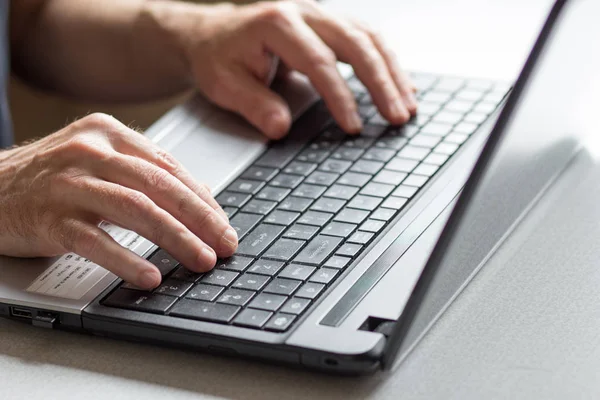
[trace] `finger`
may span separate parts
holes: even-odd
[[[192,232],[215,250],[220,257],[229,257],[235,252],[238,242],[236,231],[211,207],[179,180],[163,169],[145,160],[127,155],[118,154],[113,156],[112,162],[104,162],[101,167],[93,171],[97,176],[105,180],[142,193],[149,197],[152,202],[182,223]]]
[[[228,218],[226,214],[222,208],[213,197],[210,190],[207,186],[196,181],[191,174],[176,158],[144,136],[130,129],[121,123],[120,126],[121,133],[113,136],[111,141],[114,147],[118,152],[132,156],[142,158],[151,163],[165,170],[184,184],[205,202],[209,205],[227,222]]]
[[[64,220],[50,232],[52,239],[57,241],[62,246],[66,252],[73,252],[99,265],[112,272],[126,281],[144,289],[153,289],[161,283],[161,275],[158,269],[150,263],[131,251],[121,246],[107,233],[93,224],[77,220]]]
[[[138,233],[155,244],[163,248],[184,265],[194,271],[203,272],[210,270],[216,264],[216,254],[212,249],[182,224],[167,212],[159,207],[143,193],[108,182],[93,178],[81,178],[79,184],[66,189],[65,197],[72,207],[82,209],[102,219]]]
[[[268,137],[272,139],[278,139],[284,136],[290,128],[292,119],[290,110],[284,99],[279,96],[241,66],[234,66],[229,70],[229,74],[223,82],[218,93],[214,94],[212,100],[221,107],[239,113]]]
[[[395,124],[401,124],[408,121],[410,114],[391,75],[383,56],[375,45],[370,36],[362,30],[348,23],[331,16],[317,6],[309,7],[305,13],[306,21],[324,41],[337,55],[341,61],[351,64],[357,76],[367,87],[375,104],[386,119]]]
[[[308,25],[303,20],[297,11],[289,11],[285,9],[286,3],[265,8],[257,26],[258,32],[262,41],[269,50],[280,57],[286,65],[306,75],[316,89],[320,93],[333,116],[343,129],[349,132],[359,132],[362,126],[362,122],[358,116],[356,103],[349,88],[337,69],[335,55]]]
[[[409,112],[414,115],[416,112],[418,107],[417,100],[414,94],[416,93],[417,89],[408,76],[399,65],[396,56],[380,35],[365,27],[360,23],[354,23],[369,36],[376,47],[385,60],[389,71],[398,89],[404,100]]]

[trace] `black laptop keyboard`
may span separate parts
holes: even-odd
[[[240,241],[236,255],[226,260],[220,260],[214,270],[205,274],[189,272],[161,248],[148,259],[163,273],[163,283],[152,292],[141,291],[124,282],[102,302],[107,306],[277,332],[286,331],[351,264],[499,105],[509,89],[508,85],[485,81],[474,81],[414,73],[413,78],[418,88],[419,112],[407,125],[399,127],[390,126],[378,113],[364,87],[354,77],[348,81],[359,103],[359,111],[366,124],[361,136],[347,136],[332,121],[312,140],[297,152],[272,148],[247,169],[217,197],[237,231]]]

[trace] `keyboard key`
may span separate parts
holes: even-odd
[[[292,279],[305,281],[317,268],[304,265],[296,264],[291,264],[286,267],[278,274],[278,278]]]
[[[320,268],[310,277],[309,281],[317,283],[326,284],[330,283],[338,274],[339,270],[328,268]]]
[[[303,215],[299,218],[298,222],[302,224],[323,227],[333,216],[333,214],[314,211],[308,211]]]
[[[282,268],[284,264],[283,262],[275,261],[264,259],[258,259],[247,271],[256,274],[265,275],[269,276],[273,276]]]
[[[403,149],[399,151],[398,156],[400,158],[410,159],[415,160],[421,161],[430,153],[430,149],[426,148],[418,147],[407,145]]]
[[[354,172],[364,173],[373,175],[377,173],[385,165],[383,162],[377,161],[363,160],[361,159],[353,164],[350,170]]]
[[[228,270],[236,272],[242,272],[253,262],[252,258],[245,257],[237,255],[235,255],[223,260],[217,260],[215,269],[219,269]]]
[[[242,212],[249,213],[259,214],[264,215],[268,214],[277,204],[276,202],[262,200],[254,199],[249,202],[242,208]]]
[[[280,238],[265,252],[264,257],[276,259],[286,261],[291,260],[305,243],[304,241],[285,238]]]
[[[304,176],[307,176],[313,171],[317,168],[317,164],[301,162],[297,161],[293,161],[283,170],[287,174],[292,174]]]
[[[393,196],[402,197],[408,199],[412,197],[418,191],[418,187],[404,185],[400,185],[393,193]]]
[[[361,231],[357,231],[359,232],[355,232],[348,240],[348,243],[354,243],[364,245],[368,243],[374,236],[374,234],[370,232]]]
[[[300,215],[299,213],[287,211],[279,210],[275,210],[270,214],[266,217],[264,221],[271,224],[290,226]]]
[[[298,315],[300,314],[307,308],[311,301],[309,299],[303,298],[293,297],[287,301],[280,311],[286,313]]]
[[[363,247],[360,245],[347,243],[343,245],[336,251],[336,255],[346,256],[349,257],[353,257],[357,255]],[[324,282],[313,280],[311,277],[311,281],[315,282],[326,283],[328,282]]]
[[[483,97],[484,91],[472,89],[464,89],[460,91],[455,95],[456,99],[468,101],[473,102],[473,103],[478,101]]]
[[[373,179],[373,182],[380,183],[388,184],[396,186],[400,184],[406,177],[407,173],[395,171],[384,169],[377,174]]]
[[[470,111],[473,107],[473,102],[455,99],[453,100],[452,100],[444,106],[444,110],[446,110],[452,112],[463,114],[463,115]]]
[[[298,212],[302,212],[306,211],[312,202],[312,199],[290,196],[288,196],[284,201],[279,204],[278,208],[284,210]]]
[[[189,282],[178,281],[174,279],[168,279],[163,281],[159,287],[154,290],[154,293],[165,295],[180,297],[193,285]]]
[[[283,332],[291,325],[295,318],[295,316],[287,314],[278,313],[273,316],[265,326],[265,329],[268,330],[278,332]]]
[[[363,126],[363,130],[361,131],[361,135],[369,137],[376,138],[382,135],[387,127],[387,123],[383,125],[379,124],[372,124],[370,123]],[[376,115],[377,115],[377,111],[370,116],[372,117]]]
[[[214,322],[227,323],[232,320],[234,316],[239,312],[239,307],[227,304],[212,303],[189,299],[183,299],[176,304],[169,313],[169,315],[186,318]]]
[[[479,125],[482,124],[487,118],[489,116],[483,113],[472,112],[468,114],[467,115],[464,119],[465,122],[471,123]]]
[[[412,171],[419,163],[418,161],[410,159],[395,158],[389,162],[386,166],[386,170],[390,170],[395,171],[408,173]]]
[[[474,89],[484,91],[486,91],[492,88],[493,84],[491,81],[476,79],[472,79],[474,80],[469,80],[466,85],[466,87],[470,89]]]
[[[172,256],[163,249],[160,249],[152,255],[148,260],[151,263],[158,268],[161,273],[163,277],[168,274],[176,268],[179,264]]]
[[[241,311],[238,316],[234,319],[233,324],[236,325],[254,328],[261,328],[269,319],[273,313],[266,311],[248,308]]]
[[[311,210],[326,212],[334,214],[338,212],[346,203],[346,201],[338,199],[330,198],[325,198],[325,197],[318,200],[311,206]]]
[[[445,142],[452,143],[460,145],[464,143],[469,137],[468,135],[454,132],[448,135],[444,140]]]
[[[381,207],[385,208],[389,208],[395,210],[399,210],[407,203],[407,199],[405,198],[391,196],[383,202]]]
[[[307,225],[299,224],[295,224],[289,228],[282,237],[304,240],[309,240],[316,234],[320,227]]]
[[[359,224],[365,220],[370,213],[367,211],[361,210],[348,208],[344,208],[340,213],[335,216],[334,221],[343,222],[351,224]]]
[[[386,148],[396,150],[398,150],[405,146],[408,142],[407,138],[404,137],[392,136],[381,137],[376,143],[375,146],[381,148]]]
[[[325,227],[321,233],[327,235],[341,237],[345,238],[352,234],[357,227],[357,225],[339,222],[332,222]]]
[[[255,293],[251,291],[235,289],[228,289],[217,299],[217,303],[228,304],[238,306],[243,306],[247,304],[254,295]]]
[[[437,136],[428,135],[422,134],[420,134],[411,139],[410,144],[411,145],[413,146],[429,148],[430,149],[435,147],[442,139],[441,137]]]
[[[102,303],[107,306],[122,308],[152,313],[164,314],[166,311],[177,299],[176,297],[150,293],[142,291],[123,289],[119,289],[109,295]]]
[[[297,160],[300,161],[312,163],[320,163],[326,159],[329,156],[330,152],[325,150],[317,150],[309,148],[305,150],[300,154],[298,155]]]
[[[239,274],[235,272],[217,269],[213,269],[213,270],[207,273],[201,280],[202,283],[226,287],[230,285],[238,276]]]
[[[227,189],[227,191],[251,194],[255,194],[264,186],[264,182],[242,179],[238,179],[231,184]]]
[[[223,207],[223,211],[224,211],[228,218],[232,218],[238,211],[239,209],[235,207]]]
[[[366,149],[370,147],[375,140],[375,138],[364,136],[354,136],[346,135],[345,137],[343,146],[346,148],[350,147],[351,148]]]
[[[338,198],[336,199],[348,200],[354,196],[358,191],[359,189],[355,187],[343,185],[335,184],[328,189],[324,194],[325,197]]]
[[[423,92],[428,90],[437,82],[438,78],[434,75],[419,73],[410,73],[411,79],[417,88],[419,92]]]
[[[404,180],[403,185],[410,186],[418,187],[422,187],[428,181],[429,177],[425,176],[417,175],[413,173],[414,174],[411,174]]]
[[[223,207],[227,206],[240,208],[249,200],[251,196],[247,194],[230,192],[223,192],[216,197],[216,201]]]
[[[462,119],[463,118],[463,114],[461,113],[457,113],[449,111],[442,111],[435,115],[432,119],[432,121],[440,123],[450,124],[451,125],[455,125],[459,123]]]
[[[271,293],[285,295],[291,295],[300,285],[302,281],[286,279],[276,278],[270,282],[262,292]]]
[[[349,265],[351,258],[334,255],[334,256],[330,257],[324,265],[326,267],[337,269],[342,269]],[[357,232],[356,234],[361,232]]]
[[[366,185],[360,192],[361,194],[365,195],[378,197],[385,198],[394,190],[394,186],[385,184],[377,183],[372,182]]]
[[[421,129],[420,134],[436,136],[446,136],[452,129],[451,125],[433,122],[428,124]]]
[[[334,173],[318,171],[314,171],[305,181],[305,183],[315,184],[324,186],[328,186],[332,184],[338,179],[339,175],[340,174]]]
[[[195,282],[201,278],[204,274],[202,273],[197,273],[190,270],[183,266],[180,266],[171,276],[171,278],[187,282]]]
[[[370,218],[383,221],[387,221],[386,222],[390,220],[395,216],[396,212],[395,210],[387,208],[384,208],[380,207],[371,214]]]
[[[230,225],[236,230],[239,240],[243,239],[249,231],[255,227],[260,221],[263,217],[261,215],[245,213],[240,212],[234,217],[230,221]]]
[[[385,226],[385,222],[383,221],[376,220],[372,219],[369,219],[359,227],[360,231],[363,231],[375,233],[379,232]],[[352,243],[361,243],[359,242],[355,241]]]
[[[387,162],[395,156],[396,152],[395,150],[379,148],[370,148],[364,155],[361,159],[367,160]]]
[[[349,208],[362,209],[360,210],[372,211],[377,208],[377,206],[381,203],[382,199],[377,197],[365,196],[361,195],[357,195],[352,199],[348,205]]]
[[[377,113],[371,117],[368,121],[369,126],[373,125],[385,127],[389,126],[390,123],[379,113]]]
[[[187,298],[198,300],[206,301],[210,302],[215,300],[217,297],[224,289],[223,287],[202,284],[198,284],[191,289],[185,296]]]
[[[247,169],[241,176],[241,178],[248,179],[256,180],[265,182],[273,178],[277,174],[278,170],[274,168],[260,167],[256,166],[252,166]]]
[[[284,198],[290,193],[290,189],[284,188],[279,188],[271,186],[267,186],[259,192],[256,196],[256,198],[264,200],[268,200],[278,202]]]
[[[413,125],[402,125],[404,126],[390,128],[387,132],[387,135],[396,137],[411,138],[415,135],[420,131],[420,127]]]
[[[281,307],[282,305],[288,298],[285,296],[278,295],[266,293],[262,293],[257,295],[247,307],[269,311],[275,311]]]
[[[450,156],[438,153],[432,153],[422,162],[427,164],[440,166],[444,164]]]
[[[310,299],[314,299],[322,292],[325,287],[325,285],[319,283],[311,282],[307,282],[296,292],[295,296],[298,297]]]
[[[309,242],[309,243],[294,260],[296,262],[314,265],[321,265],[335,250],[342,241],[342,238],[328,236],[322,235],[318,235]]]
[[[338,183],[344,185],[362,187],[370,180],[372,176],[365,174],[352,172],[348,172],[342,175],[338,181]]]
[[[281,233],[285,228],[284,226],[264,224],[261,224],[250,233],[246,238],[242,240],[238,247],[237,252],[239,254],[251,256],[255,257],[261,254]]]
[[[353,162],[348,161],[332,159],[328,159],[319,166],[319,170],[327,172],[338,173],[336,174],[341,174],[345,172],[349,169]]]
[[[435,174],[439,168],[439,166],[428,164],[422,163],[413,171],[414,173],[415,174],[430,177]]]
[[[319,198],[327,188],[324,186],[308,184],[302,184],[293,192],[293,196],[308,198],[313,200]]]
[[[342,146],[337,149],[332,155],[331,157],[335,159],[350,161],[357,161],[364,152],[363,148],[356,148],[352,147]]]
[[[272,145],[258,160],[254,162],[254,165],[264,167],[280,169],[291,161],[299,150],[298,143],[281,141]]]
[[[360,117],[364,119],[369,119],[369,118],[377,113],[376,107],[370,102],[366,104],[359,104],[358,106],[358,110],[357,110]]]
[[[241,276],[233,283],[232,287],[253,291],[258,291],[268,282],[270,278],[268,276],[246,273]]]
[[[292,189],[298,186],[303,180],[303,176],[293,175],[281,173],[274,178],[268,184],[272,186]]]
[[[462,122],[453,128],[453,132],[469,135],[473,134],[477,129],[478,128],[478,124],[471,123],[467,122]]]
[[[451,94],[446,92],[442,92],[430,91],[426,93],[421,97],[421,102],[426,103],[436,103],[440,104],[445,103],[451,98]]]

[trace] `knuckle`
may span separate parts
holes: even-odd
[[[74,246],[77,252],[87,257],[100,255],[102,253],[101,249],[104,237],[100,231],[96,229],[82,229],[75,235],[75,239]]]
[[[107,157],[110,157],[110,153],[97,142],[93,137],[82,134],[78,134],[66,142],[62,150],[69,155],[75,155],[79,158],[84,157],[99,160],[106,160]]]
[[[134,216],[150,212],[152,208],[152,203],[150,199],[144,194],[140,192],[133,190],[124,194],[123,194],[120,200],[120,206],[124,208],[125,212],[129,215],[133,215]]]
[[[198,223],[199,227],[203,228],[209,226],[213,226],[217,221],[217,216],[215,211],[207,205],[204,205],[204,206],[200,212],[198,218]]]
[[[168,172],[163,169],[159,168],[155,168],[150,171],[147,174],[145,181],[146,190],[156,190],[160,192],[168,192],[173,189],[172,176]]]
[[[116,119],[109,115],[104,113],[96,112],[83,117],[80,121],[83,125],[91,127],[100,128],[111,128],[115,125]]]
[[[180,167],[179,163],[175,158],[175,157],[168,152],[160,148],[156,148],[156,155],[158,159],[167,171],[173,175],[176,175],[180,171]]]
[[[312,51],[308,58],[310,63],[313,67],[322,68],[329,68],[336,65],[335,64],[337,60],[335,53],[331,49],[327,48],[322,49],[317,51]]]
[[[262,10],[257,21],[260,26],[266,24],[277,29],[284,29],[292,24],[292,19],[298,12],[297,4],[291,1],[283,1],[279,2],[274,2],[263,5]]]

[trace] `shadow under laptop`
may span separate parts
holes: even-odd
[[[235,399],[293,399],[300,398],[323,399],[341,398],[346,399],[360,399],[368,397],[386,381],[384,373],[366,377],[342,377],[317,373],[237,358],[221,357],[199,352],[188,351],[66,332],[44,330],[12,321],[0,321],[0,354],[14,358],[14,362],[57,366],[76,369],[174,388],[206,395]]]

